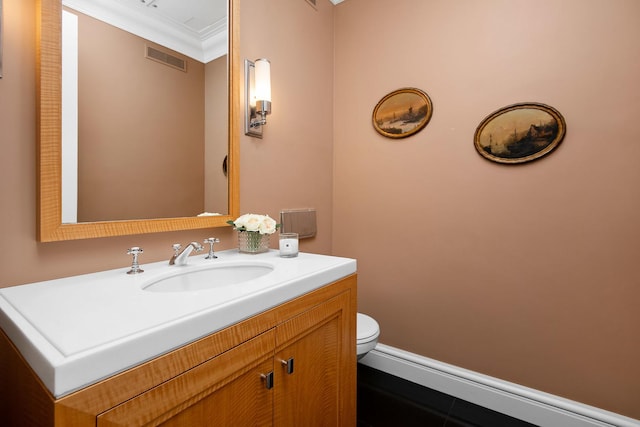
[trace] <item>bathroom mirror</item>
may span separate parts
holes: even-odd
[[[137,218],[133,217],[111,220],[91,220],[84,222],[73,223],[63,220],[62,211],[63,152],[62,147],[62,5],[61,0],[40,0],[38,10],[38,89],[38,240],[43,241],[66,240],[227,226],[226,220],[237,218],[239,211],[239,177],[238,138],[239,88],[238,19],[238,0],[228,0],[228,52],[226,61],[228,88],[226,103],[229,112],[226,121],[228,134],[227,141],[228,153],[223,167],[227,173],[227,205],[221,209],[220,215],[191,216],[179,214],[171,217]],[[157,153],[161,153],[167,149],[157,145],[154,151],[136,155],[125,178],[130,181],[143,180],[147,174],[137,172],[136,164],[146,163]],[[180,194],[180,188],[152,193],[142,186],[142,190],[131,190],[135,197],[149,203],[166,198],[169,190]],[[140,111],[140,115],[152,114],[158,122],[170,119],[158,112]],[[130,154],[126,144],[120,148],[123,158]],[[175,144],[180,147],[180,138],[176,138]],[[213,166],[222,171],[223,164]],[[166,174],[171,177],[173,171],[167,169]],[[117,128],[121,124],[113,123],[110,127]],[[127,189],[121,191],[124,200]],[[114,146],[119,141],[113,141]]]

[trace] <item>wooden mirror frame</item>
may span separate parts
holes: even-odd
[[[184,230],[228,226],[227,221],[235,219],[239,214],[239,136],[238,127],[240,87],[239,82],[239,0],[229,0],[228,35],[229,129],[228,170],[228,215],[214,216],[90,222],[67,224],[62,222],[61,181],[61,28],[62,5],[61,0],[37,0],[37,7],[37,120],[37,239],[42,242],[104,237]]]

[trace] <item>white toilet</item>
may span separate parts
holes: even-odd
[[[357,313],[357,359],[359,360],[363,357],[376,346],[380,332],[378,323],[371,317],[361,313]]]

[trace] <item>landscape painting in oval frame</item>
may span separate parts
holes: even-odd
[[[513,164],[528,162],[539,158],[549,153],[557,147],[565,136],[566,126],[563,116],[555,109],[547,105],[539,103],[520,103],[505,107],[493,113],[485,118],[476,130],[474,138],[475,147],[479,154],[489,160],[500,163]]]
[[[413,88],[403,88],[392,92],[381,99],[376,106],[373,111],[372,117],[373,125],[377,132],[384,136],[391,138],[403,138],[415,134],[424,128],[431,118],[433,109],[431,100],[425,92],[419,89]]]

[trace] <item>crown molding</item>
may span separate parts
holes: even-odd
[[[208,26],[201,31],[197,32],[163,17],[157,14],[150,15],[140,8],[128,7],[119,2],[104,0],[63,0],[63,5],[99,20],[185,55],[201,62],[206,63],[227,53],[227,21],[226,17]]]

